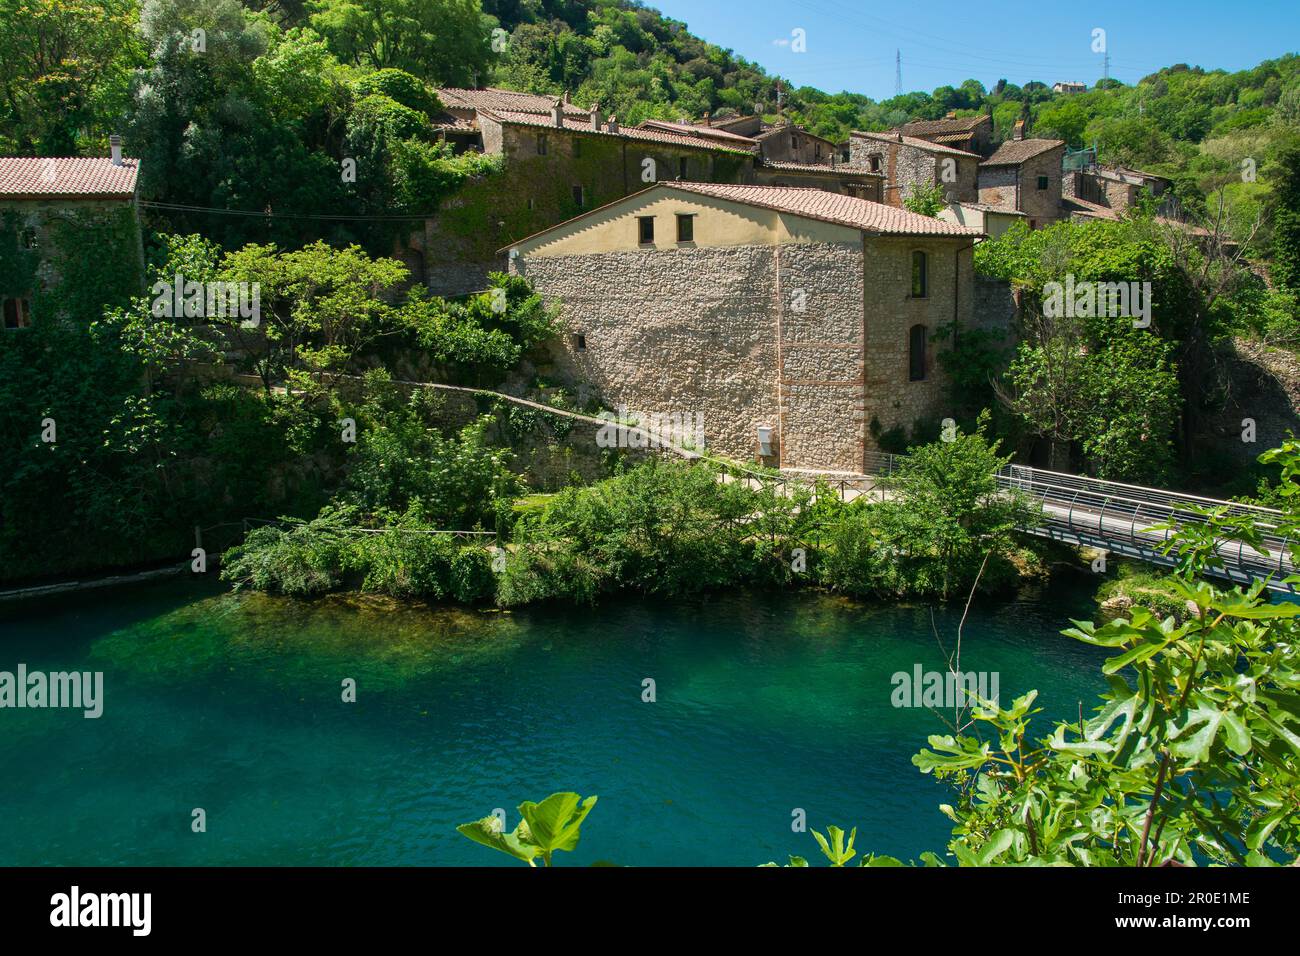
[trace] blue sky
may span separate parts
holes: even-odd
[[[1094,27],[1105,29],[1113,77],[1130,84],[1161,67],[1178,63],[1236,70],[1300,49],[1300,3],[1295,0],[1239,0],[1235,2],[1196,0],[1091,0],[1087,3],[1039,2],[981,2],[977,0],[923,0],[909,5],[868,0],[645,0],[646,4],[688,24],[692,32],[799,84],[833,92],[848,90],[881,99],[894,95],[896,49],[901,51],[903,90],[929,90],[974,77],[990,88],[1002,76],[1011,82],[1077,80],[1092,84],[1102,75],[1102,56],[1092,51]],[[793,52],[791,38],[795,29],[806,31],[806,52]]]

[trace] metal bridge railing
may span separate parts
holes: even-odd
[[[1160,563],[1173,563],[1161,550],[1174,532],[1174,527],[1155,528],[1159,525],[1183,526],[1208,522],[1202,511],[1216,510],[1234,516],[1252,516],[1262,534],[1260,549],[1247,546],[1243,541],[1228,541],[1216,548],[1224,565],[1224,575],[1235,580],[1272,577],[1277,581],[1298,571],[1291,558],[1289,537],[1275,532],[1285,517],[1279,510],[1017,465],[1009,465],[997,472],[998,486],[1019,491],[1039,504],[1044,527],[1030,531],[1061,540],[1098,547]],[[907,456],[873,452],[866,455],[866,469],[869,474],[887,478],[896,475]]]

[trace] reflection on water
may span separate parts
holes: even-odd
[[[516,803],[565,788],[601,797],[570,863],[749,865],[815,851],[810,835],[790,833],[791,810],[805,809],[811,826],[859,826],[859,847],[908,857],[942,847],[949,828],[935,806],[950,799],[944,787],[916,770],[909,759],[943,724],[926,710],[892,708],[890,675],[913,668],[942,669],[962,608],[874,606],[816,594],[733,593],[673,604],[623,597],[590,609],[552,608],[510,613],[427,607],[353,595],[306,602],[171,583],[0,610],[0,669],[104,670],[106,712],[96,721],[66,711],[0,710],[0,762],[5,768],[0,854],[2,864],[512,864],[454,833],[455,825],[504,806],[514,826]],[[1088,592],[1059,586],[1009,602],[973,606],[963,634],[962,670],[999,672],[1004,700],[1036,686],[1047,717],[1073,717],[1103,689],[1097,650],[1059,636],[1069,617],[1092,616]],[[207,810],[208,833],[190,832],[191,809]],[[357,703],[340,700],[346,678],[357,681]],[[640,699],[645,677],[656,682],[656,702]]]

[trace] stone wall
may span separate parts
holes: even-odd
[[[975,304],[972,320],[973,327],[994,331],[1009,332],[1014,326],[1019,307],[1009,281],[976,274],[974,286]]]
[[[873,238],[864,244],[814,242],[524,257],[511,263],[552,302],[560,302],[564,334],[553,349],[554,375],[594,386],[605,404],[647,414],[703,413],[706,447],[744,461],[759,461],[757,427],[772,427],[775,454],[762,463],[790,468],[861,472],[864,451],[875,449],[867,428],[873,415],[885,428],[943,416],[944,379],[935,353],[945,345],[930,342],[925,380],[909,381],[909,332],[917,324],[932,334],[955,319],[969,324],[975,309],[970,248],[953,241]],[[928,254],[928,296],[911,297],[912,252],[918,249]],[[960,287],[954,272],[960,259]]]
[[[975,201],[977,195],[978,157],[945,153],[907,143],[887,141],[858,136],[850,140],[850,161],[853,166],[872,169],[872,157],[877,157],[886,179],[883,202],[901,208],[915,186],[941,186],[952,201],[963,202]]]
[[[947,382],[936,356],[949,346],[947,340],[928,343],[925,380],[909,381],[909,340],[911,327],[922,324],[927,330],[927,339],[955,320],[965,326],[972,321],[974,306],[973,263],[969,243],[905,238],[878,238],[867,244],[865,283],[865,351],[867,356],[865,382],[865,420],[877,419],[885,431],[898,424],[910,427],[919,420],[942,418],[947,414],[945,397]],[[911,297],[912,253],[919,250],[928,254],[928,295],[924,298]]]
[[[1063,189],[1061,164],[1064,145],[1033,156],[1021,165],[1021,210],[1031,219],[1031,228],[1041,228],[1062,218],[1061,199]],[[1038,189],[1038,177],[1047,177],[1046,189]]]
[[[1013,210],[1019,210],[1019,184],[1018,167],[1011,165],[1004,166],[980,166],[978,173],[978,201],[999,208]]]

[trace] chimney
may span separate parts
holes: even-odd
[[[566,89],[563,93],[562,101],[564,106],[567,106],[571,105],[570,96],[569,91]]]
[[[1013,140],[1019,141],[1024,139],[1024,135],[1025,119],[1018,119],[1014,126],[1012,136]]]
[[[551,113],[552,125],[558,128],[563,127],[563,109],[562,100],[557,98],[552,105]]]
[[[609,132],[617,134],[619,130],[618,122],[616,114],[610,116],[607,127]]]
[[[590,118],[592,130],[600,131],[602,119],[601,108],[599,103],[594,103],[590,109]]]
[[[122,140],[120,135],[114,134],[110,136],[111,161],[114,166],[123,166],[122,145]]]
[[[702,125],[706,127],[712,127],[711,112],[706,112],[703,116]]]
[[[949,120],[957,118],[955,117],[956,110],[951,110],[946,114],[944,118]]]

